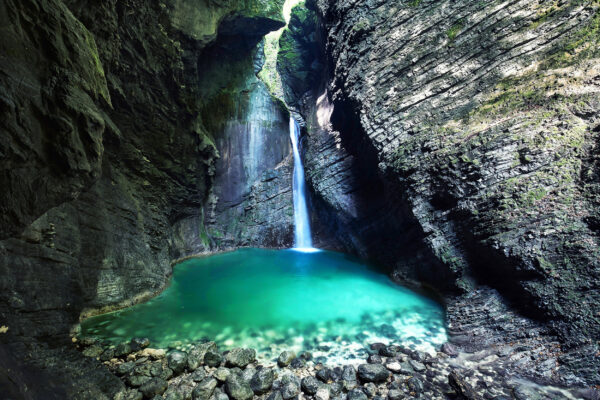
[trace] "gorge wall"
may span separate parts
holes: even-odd
[[[319,245],[352,252],[386,266],[398,281],[424,283],[442,293],[448,305],[449,334],[456,345],[477,350],[528,339],[541,343],[507,362],[542,380],[565,385],[599,384],[600,290],[598,151],[600,78],[598,46],[598,1],[556,1],[312,0],[294,10],[289,27],[282,35],[278,62],[286,103],[304,118],[303,146],[315,228]],[[172,261],[191,254],[247,246],[288,247],[292,242],[291,160],[287,126],[289,113],[256,76],[264,62],[260,41],[266,33],[284,26],[281,0],[107,0],[6,0],[0,4],[0,186],[0,385],[10,396],[30,398],[107,398],[121,390],[124,384],[97,362],[66,346],[81,315],[123,306],[153,296],[169,282]]]
[[[81,315],[124,306],[156,294],[169,282],[172,260],[193,253],[241,245],[281,245],[291,234],[291,217],[284,205],[289,202],[287,112],[255,77],[262,50],[255,48],[265,34],[283,26],[282,1],[231,1],[177,0],[158,2],[139,0],[97,2],[82,0],[28,0],[3,2],[0,6],[2,38],[0,42],[1,183],[0,280],[0,325],[8,329],[0,335],[3,370],[0,382],[9,395],[40,398],[43,389],[45,398],[86,397],[97,399],[116,392],[123,384],[94,362],[63,346]],[[251,146],[254,152],[248,159],[244,135],[251,131],[270,143]],[[270,160],[248,172],[239,169],[243,163]],[[280,201],[281,216],[268,214],[269,202]],[[242,218],[242,224],[230,228],[229,221]]]
[[[570,384],[580,379],[599,383],[598,366],[600,255],[598,251],[598,172],[597,147],[599,127],[598,2],[494,1],[316,1],[306,2],[309,10],[295,10],[287,35],[289,44],[279,56],[278,67],[287,86],[286,101],[299,107],[310,125],[306,139],[306,167],[317,215],[328,233],[338,238],[346,250],[382,262],[398,280],[425,282],[445,293],[449,308],[449,327],[456,343],[491,345],[494,332],[465,334],[464,325],[496,324],[507,316],[492,306],[485,317],[472,308],[454,307],[466,297],[489,296],[488,303],[506,303],[535,322],[528,329],[560,343],[561,351],[551,358],[559,369],[567,368]],[[327,75],[311,87],[298,86],[299,77],[315,75],[321,64]],[[502,327],[507,338],[524,328]],[[314,57],[314,46],[321,46],[321,61]],[[540,367],[531,365],[532,376]]]

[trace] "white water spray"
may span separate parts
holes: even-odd
[[[299,150],[299,145],[300,129],[296,120],[290,115],[290,136],[293,147],[294,164],[293,179],[293,194],[294,212],[295,234],[295,249],[303,251],[316,251],[312,246],[312,242],[309,217],[306,201],[304,169],[302,163]]]

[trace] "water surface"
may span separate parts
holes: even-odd
[[[355,258],[339,253],[325,251],[306,253],[290,250],[243,249],[232,252],[188,260],[175,267],[171,286],[155,299],[124,310],[91,318],[82,323],[82,334],[118,343],[136,336],[149,337],[155,347],[172,347],[185,348],[187,344],[204,338],[217,341],[222,349],[243,346],[257,349],[261,358],[269,360],[277,356],[282,349],[309,350],[323,361],[343,362],[364,356],[364,345],[375,341],[399,343],[425,351],[431,351],[446,340],[442,308],[432,300],[395,284],[385,275],[369,268]]]

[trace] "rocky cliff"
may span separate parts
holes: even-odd
[[[267,126],[280,143],[267,168],[275,168],[287,155],[287,127],[287,114],[255,78],[256,46],[267,32],[283,26],[282,1],[231,1],[177,0],[158,2],[140,0],[96,2],[81,0],[10,0],[0,4],[2,38],[0,42],[1,183],[0,302],[1,325],[8,330],[0,335],[4,366],[13,371],[10,377],[2,376],[0,382],[8,384],[7,394],[37,397],[34,380],[47,380],[44,398],[74,396],[98,398],[114,392],[122,384],[96,365],[61,346],[80,316],[96,310],[123,306],[155,294],[167,284],[173,258],[217,247],[206,234],[203,208],[210,203],[213,184],[220,181],[227,139],[240,148],[246,144],[234,135],[246,135],[246,129],[223,135],[221,127],[247,124],[249,97],[262,97],[261,106],[273,113],[255,122],[255,132]],[[253,181],[266,183],[256,188],[255,201],[244,209],[250,214],[263,198],[271,198],[273,178],[262,176],[259,168],[239,184],[245,189],[236,195],[248,197]],[[36,371],[52,365],[50,378]],[[269,217],[256,211],[255,222]],[[278,229],[289,229],[283,218]],[[12,358],[25,366],[21,372]],[[239,93],[250,93],[244,100]],[[231,107],[219,110],[222,103]]]
[[[531,318],[562,344],[561,356],[552,360],[589,383],[598,383],[599,289],[597,144],[599,121],[598,3],[594,1],[569,2],[521,1],[373,1],[348,1],[308,1],[318,21],[313,24],[319,35],[310,45],[305,42],[310,29],[301,23],[289,31],[292,55],[280,54],[279,65],[287,86],[288,103],[299,104],[309,123],[306,151],[307,174],[318,216],[348,250],[384,263],[399,280],[425,282],[444,292],[450,306],[462,295],[486,286],[495,287],[510,307]],[[320,43],[325,73],[322,85],[298,91],[295,77],[312,64],[301,59]],[[448,318],[450,327],[473,323],[470,312],[451,306]],[[475,344],[483,338],[471,334],[469,340]],[[298,23],[307,12],[297,10]]]

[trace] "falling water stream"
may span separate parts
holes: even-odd
[[[375,268],[348,255],[313,248],[306,197],[304,170],[300,154],[300,129],[296,119],[290,118],[289,126],[294,158],[293,195],[295,234],[295,248],[287,250],[241,249],[236,251],[186,260],[175,267],[171,284],[162,294],[147,302],[122,310],[90,318],[82,322],[82,336],[94,337],[114,346],[135,337],[148,337],[155,346],[187,350],[196,341],[215,340],[223,351],[235,347],[250,347],[258,350],[258,358],[272,363],[283,350],[311,351],[317,362],[336,364],[360,363],[366,356],[368,343],[400,343],[410,348],[433,353],[446,339],[442,306],[429,299],[397,285]]]
[[[290,115],[290,136],[293,147],[294,164],[293,181],[294,224],[295,228],[295,249],[305,251],[314,251],[311,235],[310,224],[306,200],[304,169],[300,155],[299,147],[300,129],[296,120]]]

